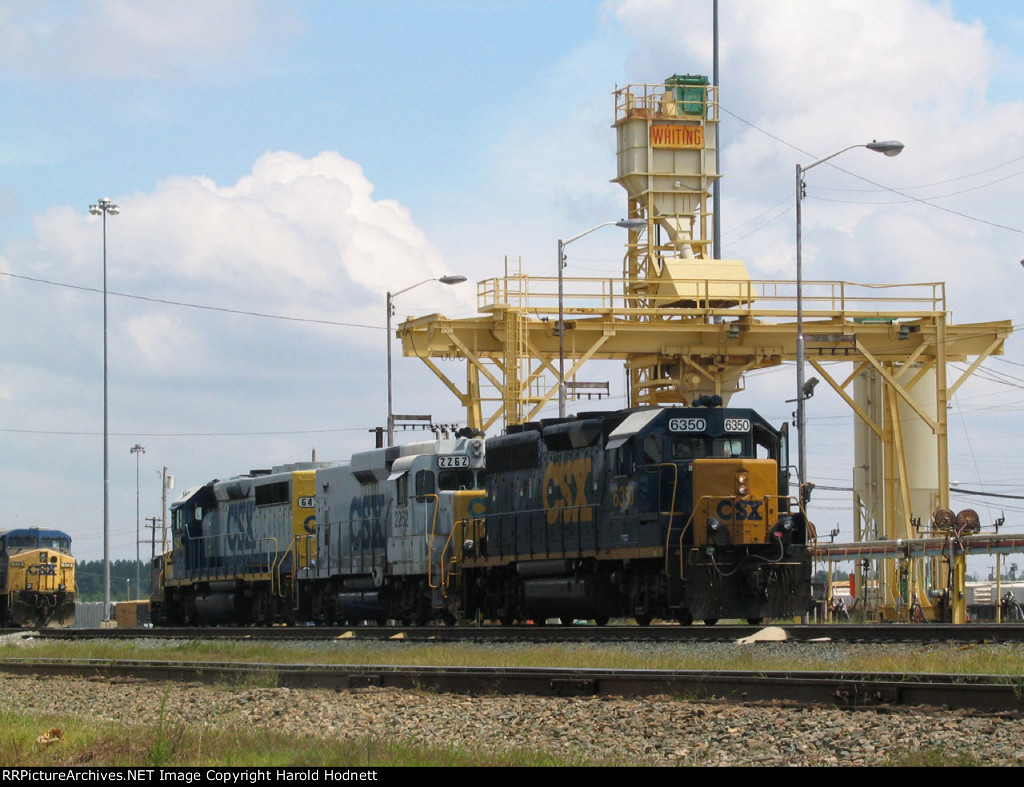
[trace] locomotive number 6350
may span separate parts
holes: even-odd
[[[705,418],[673,418],[669,420],[669,430],[672,432],[705,432],[707,427]]]

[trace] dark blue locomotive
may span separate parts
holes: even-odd
[[[464,616],[503,621],[595,619],[599,624],[613,617],[633,617],[643,626],[654,618],[713,623],[722,618],[739,618],[755,623],[764,619],[804,615],[811,605],[811,557],[806,544],[811,527],[797,499],[789,496],[786,428],[776,429],[751,409],[674,406],[582,415],[562,421],[523,424],[487,441],[487,516],[466,523],[459,569]]]

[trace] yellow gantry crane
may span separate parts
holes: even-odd
[[[628,233],[622,278],[564,277],[534,277],[514,272],[478,283],[478,317],[454,320],[439,314],[408,318],[396,329],[405,355],[420,358],[465,406],[468,425],[485,431],[538,418],[560,392],[577,398],[588,384],[578,378],[588,361],[612,359],[623,362],[629,375],[628,406],[683,404],[703,394],[718,394],[726,401],[743,387],[744,372],[797,360],[797,281],[752,281],[742,260],[717,260],[712,240],[715,220],[709,196],[719,176],[715,164],[718,118],[717,90],[702,76],[673,76],[661,84],[630,85],[614,92],[618,171],[615,180],[627,191]],[[854,477],[856,541],[909,539],[932,533],[934,511],[948,508],[947,402],[987,356],[1000,353],[1012,328],[1009,320],[956,326],[949,318],[944,283],[872,284],[804,280],[800,282],[805,359],[858,415]],[[913,606],[927,618],[966,617],[954,575],[939,565],[943,558],[921,557],[911,571],[896,558],[881,560],[874,585],[878,618],[899,619]],[[458,382],[438,364],[443,359],[465,362],[464,379]],[[950,362],[969,362],[967,370],[950,380]]]

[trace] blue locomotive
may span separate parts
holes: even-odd
[[[398,620],[416,624],[436,620],[454,621],[459,604],[453,581],[460,543],[451,540],[455,522],[484,513],[482,485],[484,442],[479,436],[461,436],[357,453],[347,462],[301,463],[210,482],[187,492],[171,506],[172,549],[157,560],[152,606],[154,623],[176,625],[268,625],[276,623],[335,623]]]
[[[157,624],[197,625],[204,624],[266,625],[296,620],[296,589],[293,575],[314,560],[315,504],[315,473],[320,463],[299,463],[210,482],[187,492],[170,507],[172,549],[158,559],[151,615]]]
[[[810,608],[811,557],[806,544],[812,529],[797,499],[789,496],[786,428],[775,429],[752,409],[721,408],[709,397],[704,406],[635,409],[511,427],[508,434],[487,440],[487,515],[464,524],[460,577],[464,616],[498,620],[502,622],[589,619],[602,623],[614,617],[632,617],[643,626],[655,618],[712,624],[722,618],[740,618],[756,624],[765,618],[803,615]]]

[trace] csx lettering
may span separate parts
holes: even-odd
[[[723,500],[717,506],[716,513],[719,518],[724,520],[745,521],[763,521],[763,515],[760,509],[764,501],[741,500]]]
[[[352,550],[357,551],[384,547],[385,541],[381,520],[384,507],[384,495],[381,493],[373,495],[366,495],[353,499],[350,508],[349,534]]]
[[[251,543],[254,537],[253,531],[254,501],[251,499],[230,503],[227,507],[225,521],[225,531],[228,549],[235,553],[241,552],[247,544]]]
[[[544,480],[544,499],[547,522],[552,525],[559,521],[576,523],[592,521],[593,513],[588,504],[587,495],[587,480],[592,468],[592,463],[589,457],[561,462],[552,462],[545,467]]]

